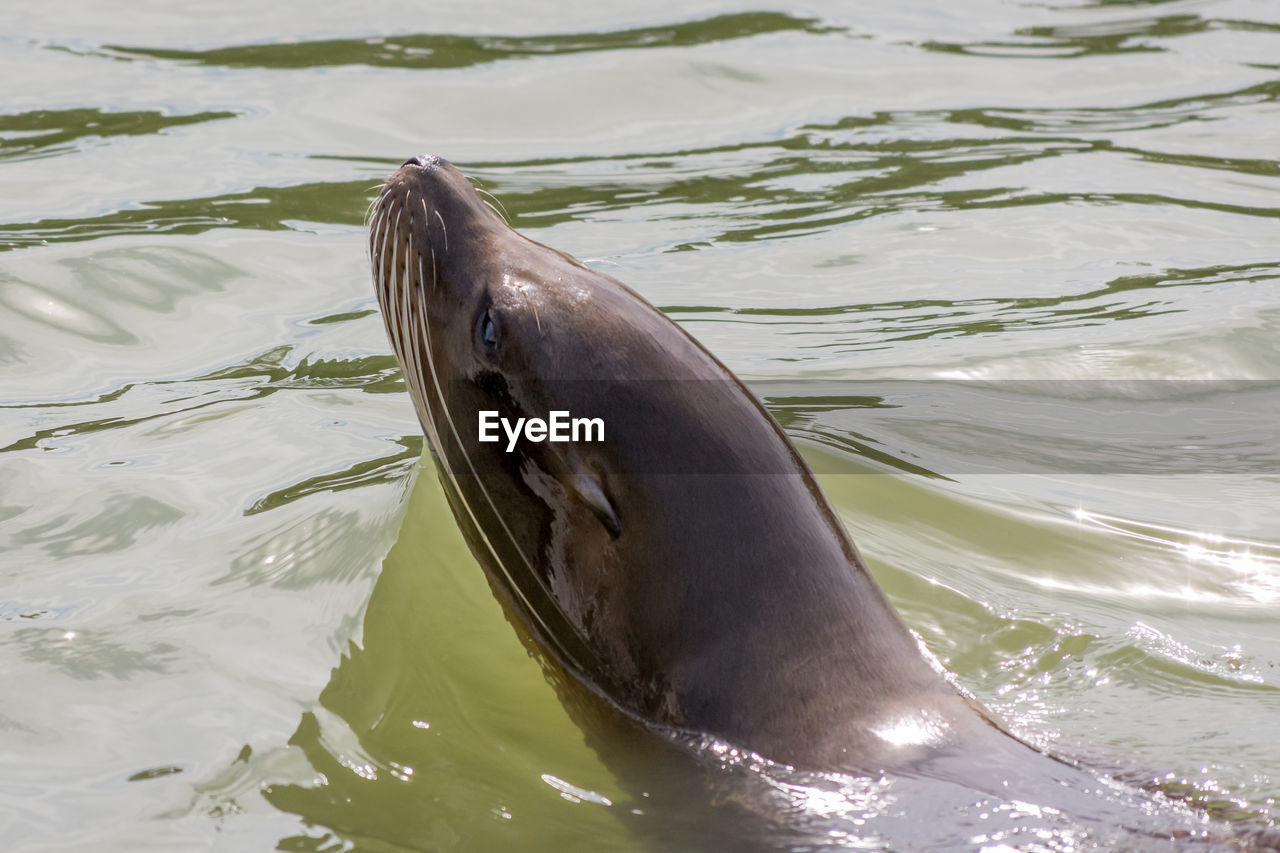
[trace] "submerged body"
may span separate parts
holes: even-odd
[[[389,179],[375,205],[370,229],[373,272],[387,328],[458,521],[496,588],[545,650],[584,684],[642,721],[706,735],[798,769],[933,779],[997,797],[1035,803],[1093,819],[1123,821],[1116,804],[1097,794],[1106,783],[1011,736],[949,682],[887,603],[800,455],[768,413],[735,376],[686,332],[621,283],[514,231],[484,203],[458,170],[436,157],[411,159]],[[543,418],[556,409],[604,421],[603,442],[480,441],[480,411],[510,420]]]

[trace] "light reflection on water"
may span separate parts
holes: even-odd
[[[1280,543],[1231,537],[1223,534],[1175,527],[1091,512],[1080,507],[1074,514],[1083,524],[1093,526],[1122,537],[1128,538],[1182,555],[1197,574],[1226,586],[1233,594],[1223,596],[1193,588],[1190,577],[1182,589],[1131,589],[1130,594],[1157,597],[1164,595],[1191,601],[1250,603],[1265,606],[1274,604],[1280,594]]]

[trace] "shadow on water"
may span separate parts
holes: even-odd
[[[353,359],[311,359],[305,357],[292,368],[284,363],[293,351],[293,346],[279,346],[250,357],[241,362],[190,378],[128,384],[85,400],[0,405],[0,409],[87,408],[95,412],[107,404],[120,403],[119,408],[129,414],[98,414],[98,417],[39,428],[0,449],[0,453],[44,448],[45,443],[71,436],[81,436],[223,405],[232,401],[259,400],[281,391],[306,389],[359,389],[368,393],[397,393],[403,390],[403,381],[391,355],[359,357]],[[286,492],[262,498],[254,512],[351,479],[368,485],[370,473],[389,465],[394,470],[420,448],[420,437],[399,442],[406,449],[389,458],[370,461],[369,466],[334,475],[324,475],[292,487]],[[129,405],[131,393],[152,397],[158,389],[163,394],[165,406],[140,408]]]
[[[153,110],[131,111],[110,111],[94,108],[78,108],[58,110],[37,110],[0,116],[0,160],[23,160],[64,155],[89,140],[126,136],[136,136],[160,133],[169,128],[237,117],[237,112],[211,111],[185,115],[169,115]]]
[[[458,532],[433,473],[427,467],[414,490],[399,539],[387,557],[364,616],[361,645],[352,644],[337,665],[314,710],[305,712],[290,741],[317,775],[314,784],[271,784],[263,790],[269,803],[301,817],[318,831],[280,840],[281,850],[396,850],[580,849],[585,837],[603,849],[721,850],[751,847],[751,837],[708,794],[725,769],[698,765],[688,752],[622,714],[542,658],[517,621],[508,621]]]
[[[985,172],[1005,174],[1010,167],[1061,157],[1102,153],[1178,169],[1195,168],[1273,179],[1276,167],[1270,160],[1210,157],[1117,145],[1115,132],[1211,120],[1221,111],[1280,99],[1280,82],[1272,81],[1233,91],[1157,101],[1120,108],[1017,109],[995,105],[956,110],[883,111],[798,127],[787,137],[678,151],[459,165],[502,195],[503,206],[520,229],[548,227],[601,212],[649,210],[649,218],[705,221],[706,209],[719,209],[712,231],[697,242],[736,243],[823,233],[849,223],[902,212],[976,210],[1065,204],[1167,206],[1268,218],[1280,217],[1280,206],[1259,207],[1175,193],[1171,188],[1148,192],[1107,191],[1085,185],[1077,191],[1045,191],[993,181],[989,186],[947,189],[946,183]],[[219,196],[145,201],[100,216],[12,223],[0,227],[0,250],[129,234],[197,234],[214,228],[291,229],[299,221],[354,225],[362,223],[375,186],[399,160],[360,159],[371,170],[368,180],[265,186]],[[0,116],[0,130],[47,130],[46,134],[0,142],[0,159],[10,150],[27,157],[92,135],[153,133],[178,124],[233,117],[230,112],[168,117],[155,113],[108,114],[93,109]],[[676,244],[670,250],[688,249],[694,244]]]
[[[373,185],[372,180],[303,184],[286,187],[259,187],[248,191],[211,197],[139,202],[140,206],[115,211],[100,216],[68,219],[50,219],[0,226],[0,251],[54,243],[65,243],[92,240],[125,234],[170,235],[198,234],[217,228],[242,228],[263,231],[291,230],[293,222],[337,222],[354,225],[362,222]]]
[[[266,511],[316,493],[341,491],[381,483],[390,483],[402,479],[420,456],[422,451],[422,436],[402,436],[393,442],[402,448],[399,452],[369,460],[362,460],[340,470],[310,477],[288,487],[273,492],[257,500],[245,512],[246,516]]]
[[[299,69],[351,65],[419,69],[459,69],[506,60],[590,52],[613,51],[643,48],[688,47],[781,32],[796,32],[814,35],[843,30],[824,26],[813,19],[776,12],[747,12],[657,26],[593,33],[573,33],[527,36],[472,36],[448,34],[405,34],[363,39],[339,39],[292,43],[245,45],[198,51],[111,45],[105,47],[112,55],[187,62],[230,68]]]
[[[1156,39],[1166,39],[1195,34],[1222,27],[1223,23],[1191,14],[1174,14],[1161,16],[1081,25],[1024,27],[1014,31],[1015,40],[960,43],[929,41],[920,44],[926,49],[942,52],[984,56],[1035,57],[1058,59],[1123,53],[1160,51],[1168,49],[1150,42]]]
[[[658,158],[628,165],[637,172],[626,180],[596,181],[591,188],[546,186],[530,191],[503,189],[503,206],[521,228],[549,227],[600,212],[651,205],[660,220],[660,208],[718,204],[736,212],[723,218],[709,240],[727,243],[802,236],[860,220],[907,211],[1040,206],[1078,202],[1186,207],[1270,218],[1280,215],[1280,208],[1258,208],[1157,194],[1027,193],[1006,187],[939,192],[934,184],[972,172],[1007,167],[1012,160],[1006,140],[938,140],[936,144],[886,147],[878,143],[832,143],[801,137],[765,145],[774,154],[765,166],[743,163],[741,173],[686,177],[667,173]],[[227,227],[267,231],[296,229],[298,221],[357,225],[364,222],[372,181],[346,181],[259,188],[243,192],[203,198],[153,201],[96,217],[8,224],[0,228],[0,251],[47,244],[91,240],[123,234],[196,234]],[[1275,262],[1183,269],[1173,268],[1153,274],[1117,278],[1094,291],[1048,299],[1010,299],[1004,310],[1033,312],[1064,300],[1087,301],[1124,291],[1160,285],[1210,283],[1220,280],[1254,281],[1274,277]],[[819,149],[849,151],[849,159],[823,167],[824,185],[792,190],[780,185],[816,170],[812,158]],[[1021,142],[1023,161],[1091,149],[1095,144],[1081,140]],[[1272,165],[1255,163],[1190,162],[1186,157],[1129,152],[1144,158],[1179,165],[1261,174]],[[915,301],[908,303],[784,309],[780,314],[841,313],[900,307],[953,307],[953,302]],[[480,167],[478,174],[501,184],[502,178],[493,167]],[[1087,309],[1095,322],[1123,318]],[[951,327],[928,323],[931,335],[951,333]],[[992,113],[976,111],[974,120],[995,121]],[[731,149],[740,156],[759,146],[745,145]],[[715,152],[671,154],[682,159]],[[999,331],[1008,325],[1003,322],[981,332]],[[1135,316],[1145,316],[1149,311],[1127,308]],[[672,251],[690,247],[680,243]]]
[[[957,381],[828,381],[771,381],[751,384],[790,435],[910,474],[935,479],[952,479],[974,474],[1189,476],[1193,475],[1259,475],[1280,473],[1280,448],[1276,446],[1274,425],[1280,416],[1280,385],[1267,381],[1054,381],[1018,380],[999,382]],[[840,467],[819,458],[810,462],[818,473],[840,473]]]
[[[113,680],[126,681],[145,674],[169,673],[180,669],[181,649],[174,644],[162,641],[126,643],[113,639],[110,632],[92,631],[72,632],[74,643],[62,626],[45,628],[22,628],[12,632],[8,639],[27,661],[57,669],[69,677],[81,681]]]

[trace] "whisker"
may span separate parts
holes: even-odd
[[[429,370],[434,371],[434,362],[429,347],[429,336],[425,334],[414,337],[415,382],[417,396],[421,399],[427,423],[423,425],[429,432],[438,453],[445,453],[426,390],[421,384],[422,372],[420,367],[421,361],[418,357],[420,352],[424,356]],[[420,287],[418,294],[417,305],[418,310],[411,320],[416,320],[418,325],[425,328],[427,324],[427,309],[424,296]],[[451,469],[448,468],[447,460],[442,460],[441,465],[446,471],[446,475],[453,482],[455,489],[459,488]],[[419,253],[418,262],[420,281],[423,273],[421,255]],[[415,330],[411,321],[411,333]],[[443,399],[438,402],[443,406]]]
[[[381,279],[383,286],[382,297],[389,302],[392,295],[393,285],[392,279],[393,275],[393,268],[388,265],[387,250],[394,224],[397,202],[394,198],[387,213],[386,226],[383,231],[383,239],[380,251],[380,261]],[[395,335],[388,317],[387,325],[389,333]],[[393,339],[393,345],[399,346],[398,341]]]
[[[371,262],[380,263],[381,258],[378,252],[378,246],[377,242],[387,226],[387,210],[381,207],[374,215],[373,220],[370,225],[370,236],[368,250],[370,254]]]
[[[477,186],[477,192],[493,200],[491,205],[487,199],[481,199],[487,204],[498,213],[505,222],[510,226],[510,217],[499,199],[487,190]],[[494,204],[498,205],[495,209]]]
[[[369,212],[375,213],[380,209],[385,210],[385,203],[392,191],[391,186],[383,186],[370,203],[369,208]]]
[[[428,248],[430,252],[432,263],[432,279],[433,285],[432,289],[433,293],[438,285],[438,280],[435,255],[433,246],[428,240]],[[424,198],[421,202],[424,215],[424,220],[428,225],[427,232],[429,235],[429,217]],[[446,236],[446,246],[447,244],[447,233]]]
[[[399,222],[393,222],[393,228],[397,231],[392,246],[391,269],[390,278],[393,288],[398,288],[400,277],[400,268],[399,251],[400,245]]]
[[[366,249],[370,263],[370,267],[375,283],[378,277],[377,268],[376,241],[380,230],[377,226],[380,212],[374,216],[369,225],[368,241],[366,245]]]
[[[409,285],[408,263],[406,263],[405,276],[403,281],[396,291],[396,320],[406,345],[402,348],[401,357],[406,369],[406,385],[412,398],[426,411],[427,420],[430,420],[430,404],[421,386],[421,362],[418,352],[419,337],[415,333],[414,322],[416,318],[411,289]],[[406,261],[413,255],[414,245],[412,230],[406,238]],[[431,438],[431,431],[425,423],[424,427]]]
[[[433,210],[434,214],[440,222],[444,238],[444,249],[446,256],[448,253],[448,245],[447,228],[443,219],[438,210]]]

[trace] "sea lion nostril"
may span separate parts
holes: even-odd
[[[406,161],[402,166],[408,166],[413,165],[425,168],[437,167],[440,163],[440,158],[434,155],[418,155]]]

